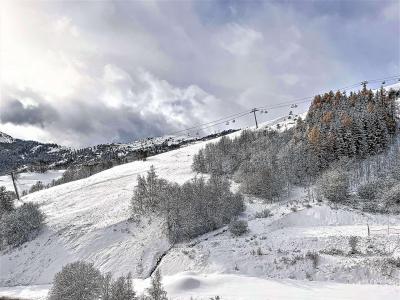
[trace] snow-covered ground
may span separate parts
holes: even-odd
[[[27,172],[19,173],[19,177],[17,182],[17,186],[20,191],[29,190],[31,187],[33,185],[39,181],[46,185],[50,183],[54,180],[58,179],[61,177],[65,170],[49,170],[44,173],[32,172]],[[14,189],[12,181],[10,176],[0,176],[0,186],[5,186],[7,190],[13,191]]]
[[[111,272],[116,276],[132,272],[137,289],[143,289],[147,282],[142,280],[148,277],[160,256],[165,254],[159,266],[165,278],[164,282],[170,295],[176,299],[188,299],[192,296],[204,299],[217,295],[225,299],[336,299],[399,299],[400,272],[389,260],[400,256],[400,246],[399,235],[382,233],[367,236],[367,223],[373,229],[382,229],[389,224],[390,228],[400,228],[400,217],[365,214],[342,207],[331,208],[327,203],[316,203],[308,200],[305,191],[299,189],[280,204],[265,204],[259,199],[246,197],[246,212],[240,217],[249,221],[249,233],[235,239],[224,227],[189,242],[171,246],[164,234],[161,219],[146,220],[139,225],[129,222],[129,203],[139,174],[145,174],[153,164],[159,176],[181,184],[197,175],[191,169],[193,155],[206,144],[213,141],[199,143],[128,164],[120,165],[87,178],[30,194],[24,197],[23,201],[34,201],[40,203],[47,216],[46,226],[37,238],[14,250],[1,253],[0,264],[0,295],[17,295],[30,298],[43,297],[56,272],[60,271],[63,265],[78,260],[92,261],[102,272]],[[357,253],[350,254],[349,236],[358,236]],[[255,218],[255,213],[269,208],[273,216],[265,218]],[[271,126],[284,120],[279,119],[264,125]],[[288,119],[281,126],[290,126]],[[230,137],[241,134],[235,131]]]
[[[357,300],[361,299],[366,300],[398,299],[400,292],[400,286],[379,285],[365,284],[367,285],[345,284],[330,282],[320,283],[322,282],[302,281],[286,279],[282,280],[275,280],[229,274],[199,274],[187,272],[183,272],[170,276],[164,277],[163,283],[168,294],[169,299],[182,300],[207,300],[218,295],[224,300],[294,300],[318,300],[322,299],[329,300]],[[19,286],[11,288],[0,288],[0,296],[10,296],[30,299],[35,300],[45,300],[50,286],[51,285],[43,285],[41,286]],[[141,294],[149,284],[149,280],[134,280],[134,287],[137,293]]]

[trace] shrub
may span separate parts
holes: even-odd
[[[400,183],[398,183],[386,192],[384,193],[383,198],[383,202],[388,206],[395,205],[399,205],[400,203]]]
[[[379,192],[379,182],[377,181],[372,181],[374,182],[369,182],[359,186],[357,192],[358,196],[363,199],[372,200],[376,199],[377,196]]]
[[[229,225],[229,231],[235,236],[240,236],[244,234],[248,231],[248,225],[247,221],[243,220],[233,220]]]
[[[346,172],[335,169],[336,170],[331,170],[326,172],[322,177],[320,183],[321,189],[324,196],[328,201],[338,202],[346,200],[348,196],[349,184]]]
[[[350,254],[354,254],[358,252],[357,249],[358,242],[358,238],[355,236],[351,236],[349,239],[349,244],[351,251],[350,249]]]
[[[0,235],[2,246],[11,246],[15,247],[20,245],[36,237],[38,233],[42,227],[45,219],[45,215],[41,212],[38,205],[33,203],[24,203],[24,204],[8,214],[4,214],[1,219],[0,228]]]
[[[314,268],[316,268],[318,266],[319,260],[319,254],[315,252],[308,251],[306,254],[306,258],[311,260]]]
[[[0,189],[0,218],[5,213],[9,213],[13,211],[14,209],[14,205],[13,198],[14,200],[12,193],[11,193],[7,191],[6,190],[4,186],[1,186]]]
[[[72,263],[65,265],[60,272],[56,274],[53,282],[53,286],[49,293],[49,300],[76,300],[80,299],[91,300],[98,300],[101,295],[103,278],[99,270],[95,268],[92,264],[80,261]]]
[[[45,186],[41,181],[37,181],[34,185],[33,184],[29,190],[29,193],[31,193],[42,190],[46,187]]]
[[[255,217],[256,218],[265,218],[273,216],[273,215],[269,209],[265,209],[260,212],[256,212]]]

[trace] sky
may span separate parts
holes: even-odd
[[[222,0],[218,1],[35,1],[3,0],[0,5],[0,130],[14,137],[77,147],[113,142],[127,142],[146,137],[163,135],[255,107],[276,105],[321,92],[353,84],[366,79],[380,78],[400,74],[400,2],[396,0],[328,1],[301,0],[249,1]],[[288,108],[258,115],[261,122],[287,113]],[[234,126],[252,125],[252,116],[248,115],[237,121]],[[228,125],[206,129],[211,131],[232,128],[233,122]]]

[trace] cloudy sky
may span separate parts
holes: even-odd
[[[400,73],[400,1],[351,1],[300,1],[102,1],[5,1],[1,2],[0,70],[1,82],[0,115],[0,130],[18,138],[55,142],[76,147],[114,141],[125,142],[148,136],[156,136],[217,119],[253,107],[274,105],[329,89],[349,85],[364,79],[382,78]],[[250,115],[235,123],[243,126],[252,122]],[[271,111],[267,116],[259,116],[263,121],[283,113]]]

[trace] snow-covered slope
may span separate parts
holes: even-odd
[[[144,224],[139,227],[127,221],[129,217],[129,202],[135,186],[137,175],[146,173],[150,166],[154,165],[158,174],[166,179],[182,183],[195,175],[191,170],[192,156],[204,145],[200,143],[192,146],[172,151],[149,158],[145,161],[139,161],[118,166],[85,179],[65,184],[28,195],[22,200],[39,202],[47,216],[47,224],[43,232],[33,241],[26,244],[21,248],[5,254],[0,257],[0,285],[33,284],[39,284],[50,283],[55,273],[66,263],[80,259],[95,261],[97,266],[103,271],[112,271],[117,275],[132,271],[135,277],[147,277],[155,261],[161,253],[170,247],[169,243],[162,233],[159,222],[153,220],[150,225]]]
[[[184,243],[171,247],[163,232],[161,220],[154,218],[138,225],[129,222],[129,202],[139,174],[144,174],[152,164],[160,176],[168,180],[182,183],[196,176],[191,167],[193,155],[206,144],[217,140],[196,143],[190,146],[151,157],[144,161],[137,161],[112,168],[85,179],[65,184],[28,195],[22,200],[39,202],[48,217],[46,227],[36,239],[12,251],[0,253],[0,286],[50,284],[54,275],[67,263],[81,259],[93,262],[103,272],[111,271],[117,276],[131,271],[135,278],[147,278],[161,255],[165,254],[159,266],[166,279],[168,291],[179,299],[189,299],[191,295],[209,298],[217,293],[225,299],[247,299],[245,289],[235,297],[232,286],[240,282],[247,282],[251,291],[259,289],[259,295],[251,295],[253,299],[263,299],[270,294],[272,299],[292,299],[289,294],[269,293],[267,287],[274,289],[291,289],[307,300],[311,290],[328,292],[337,289],[332,295],[332,299],[346,298],[357,299],[361,290],[371,299],[377,299],[383,295],[390,299],[399,291],[398,287],[379,288],[341,285],[321,282],[334,281],[345,283],[399,283],[399,269],[388,269],[386,258],[400,256],[398,235],[375,235],[371,238],[367,236],[367,223],[374,229],[386,228],[388,221],[386,216],[364,214],[343,208],[332,208],[323,203],[310,203],[302,189],[296,192],[283,203],[268,205],[256,198],[246,198],[246,210],[242,217],[249,221],[250,232],[242,237],[234,238],[223,228],[200,237],[188,243]],[[352,235],[359,236],[360,255],[349,255],[348,237]],[[275,128],[278,122],[282,129],[291,125],[292,120],[279,119],[259,127],[271,126]],[[267,218],[255,218],[254,214],[266,208],[270,209],[274,216]],[[392,216],[388,219],[392,228],[400,228],[400,218]],[[307,252],[322,251],[316,263]],[[241,133],[236,131],[231,137]]]

